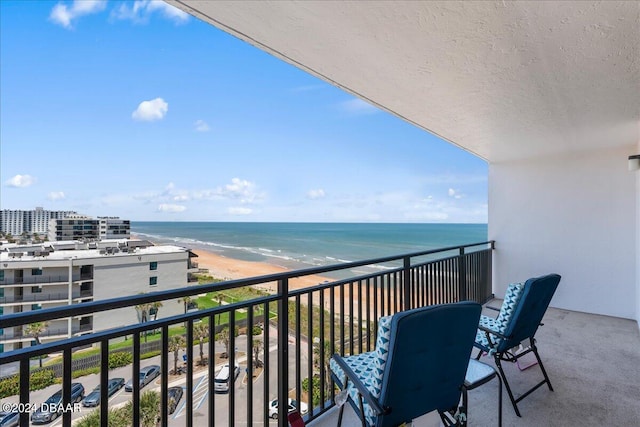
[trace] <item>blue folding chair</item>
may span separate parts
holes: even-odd
[[[557,274],[551,274],[544,276],[530,279],[523,283],[514,283],[509,285],[499,314],[495,319],[487,316],[481,315],[474,346],[479,349],[477,360],[484,354],[492,355],[503,381],[515,412],[517,416],[521,416],[517,403],[526,397],[544,384],[548,385],[549,390],[553,391],[549,378],[540,358],[536,344],[535,335],[560,281],[561,276]],[[543,375],[543,380],[517,398],[515,398],[502,366],[503,361],[516,363],[522,357],[530,353],[534,354]],[[528,348],[522,348],[521,343],[528,340]]]
[[[446,426],[465,426],[467,416],[467,395],[464,383],[482,306],[474,302],[466,301],[453,304],[439,305],[415,309],[379,319],[378,333],[375,351],[345,357],[337,354],[330,359],[331,375],[336,384],[347,394],[347,398],[361,420],[363,426],[397,426],[436,410]],[[342,421],[344,406],[341,406],[339,415],[338,426]]]

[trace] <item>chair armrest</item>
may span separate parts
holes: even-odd
[[[343,359],[339,354],[334,354],[332,357],[340,367],[348,378],[352,381],[359,393],[376,413],[378,415],[386,414],[389,413],[388,408],[383,408],[377,400],[360,380],[357,375]],[[346,382],[343,386],[347,387]]]
[[[483,331],[488,334],[491,334],[503,339],[508,339],[508,337],[496,331],[485,327],[481,325],[478,325],[478,329]]]

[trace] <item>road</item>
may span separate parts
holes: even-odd
[[[194,372],[193,389],[193,414],[194,420],[206,420],[209,412],[208,398],[209,392],[208,369]],[[235,406],[234,419],[234,425],[246,425],[248,408],[247,398],[248,392],[248,386],[245,382],[246,378],[246,356],[240,356],[237,360],[242,371],[235,382],[234,391]],[[276,398],[278,381],[277,374],[277,331],[272,329],[269,346],[269,401]],[[264,375],[260,374],[253,382],[253,397],[252,402],[253,424],[263,423],[263,399]],[[229,425],[229,411],[230,393],[216,393],[214,400],[215,425]],[[184,425],[186,413],[186,390],[174,413],[169,416],[169,426],[180,426]],[[30,401],[37,404],[44,402],[47,398],[60,389],[60,385],[56,384],[41,390],[30,392]],[[109,398],[109,407],[117,407],[123,405],[131,400],[132,392],[126,392],[123,388]],[[100,378],[98,373],[78,378],[72,381],[83,383],[86,396],[99,384]],[[131,377],[132,365],[110,370],[109,378],[123,377],[127,382]],[[178,378],[170,377],[169,387],[178,386],[186,387],[186,376],[182,375]],[[96,408],[81,407],[80,411],[72,413],[72,418],[75,422]],[[237,349],[247,349],[247,336],[238,336],[235,343]],[[152,358],[141,361],[141,367],[155,364],[160,365],[160,355]],[[289,366],[295,366],[295,350],[291,341],[289,347]],[[160,379],[158,378],[141,390],[160,390]],[[18,396],[2,399],[2,403],[8,402],[18,403]],[[63,426],[61,417],[48,425],[52,427]],[[307,358],[304,350],[306,346],[302,346],[302,366],[306,366]],[[222,345],[215,343],[216,352],[224,351]],[[199,346],[194,346],[194,357],[199,357]],[[294,387],[295,378],[290,378],[290,388]],[[170,356],[169,366],[173,366],[173,358]],[[223,363],[216,367],[216,372],[222,367]],[[269,424],[275,424],[276,420],[269,420]]]

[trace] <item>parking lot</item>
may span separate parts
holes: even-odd
[[[252,410],[254,423],[263,423],[263,402],[264,374],[254,378],[253,387],[253,397],[250,403],[247,399],[246,368],[246,356],[241,356],[236,359],[240,367],[240,373],[234,383],[234,425],[246,425],[248,411]],[[209,382],[208,369],[198,369],[194,372],[193,385],[193,416],[204,420],[208,418],[209,408]],[[268,368],[271,373],[268,388],[270,401],[276,397],[277,389],[277,357],[276,334],[275,329],[271,338],[269,350],[270,355]],[[230,397],[229,393],[214,393],[214,416],[216,425],[226,425],[229,421],[229,405]],[[184,425],[184,418],[187,412],[186,403],[186,389],[183,394],[173,414],[169,414],[169,425]],[[30,393],[30,402],[38,406],[57,391],[61,389],[61,385],[57,384]],[[127,392],[123,386],[109,398],[109,407],[118,407],[125,404],[131,400],[132,392]],[[86,397],[99,383],[100,378],[97,373],[74,379],[73,383],[81,383],[84,387]],[[108,378],[123,378],[125,382],[130,380],[132,375],[131,365],[111,370]],[[72,420],[78,420],[96,408],[88,408],[81,405],[75,405],[72,412]],[[186,375],[169,376],[169,387],[177,386],[186,388]],[[153,390],[160,391],[160,377],[153,380],[140,391]],[[141,361],[141,369],[150,365],[160,365],[160,356]],[[246,337],[240,335],[236,340],[237,348],[246,348]],[[62,425],[62,416],[46,425],[57,427]],[[7,402],[18,403],[18,396],[2,399],[3,403]],[[292,363],[294,363],[294,352],[291,347],[289,354]],[[215,371],[219,371],[224,363],[217,365]],[[216,352],[223,349],[218,349],[216,343]],[[271,418],[269,422],[276,423]],[[306,355],[302,357],[306,360]]]

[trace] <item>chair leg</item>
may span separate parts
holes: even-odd
[[[542,362],[538,352],[536,346],[533,342],[532,344],[532,349],[535,356],[538,362],[539,367],[540,367],[546,382],[550,391],[554,391],[549,378]]]
[[[499,356],[495,354],[494,358],[496,366],[498,369],[503,381],[509,397],[515,412],[518,417],[522,417],[521,416],[520,412],[517,406],[517,402],[514,397],[507,379],[502,367],[501,361]]]
[[[462,392],[462,405],[459,411],[459,416],[457,420],[456,426],[465,427],[467,426],[468,412],[468,397],[466,388],[463,387]]]
[[[496,375],[499,382],[498,399],[498,427],[502,427],[502,379],[500,374]]]
[[[476,354],[475,360],[480,360],[480,359],[482,356],[483,355],[483,351],[481,350],[479,350],[477,356]]]
[[[341,427],[342,420],[343,416],[344,408],[345,405],[344,404],[340,406],[338,421],[337,427]]]

